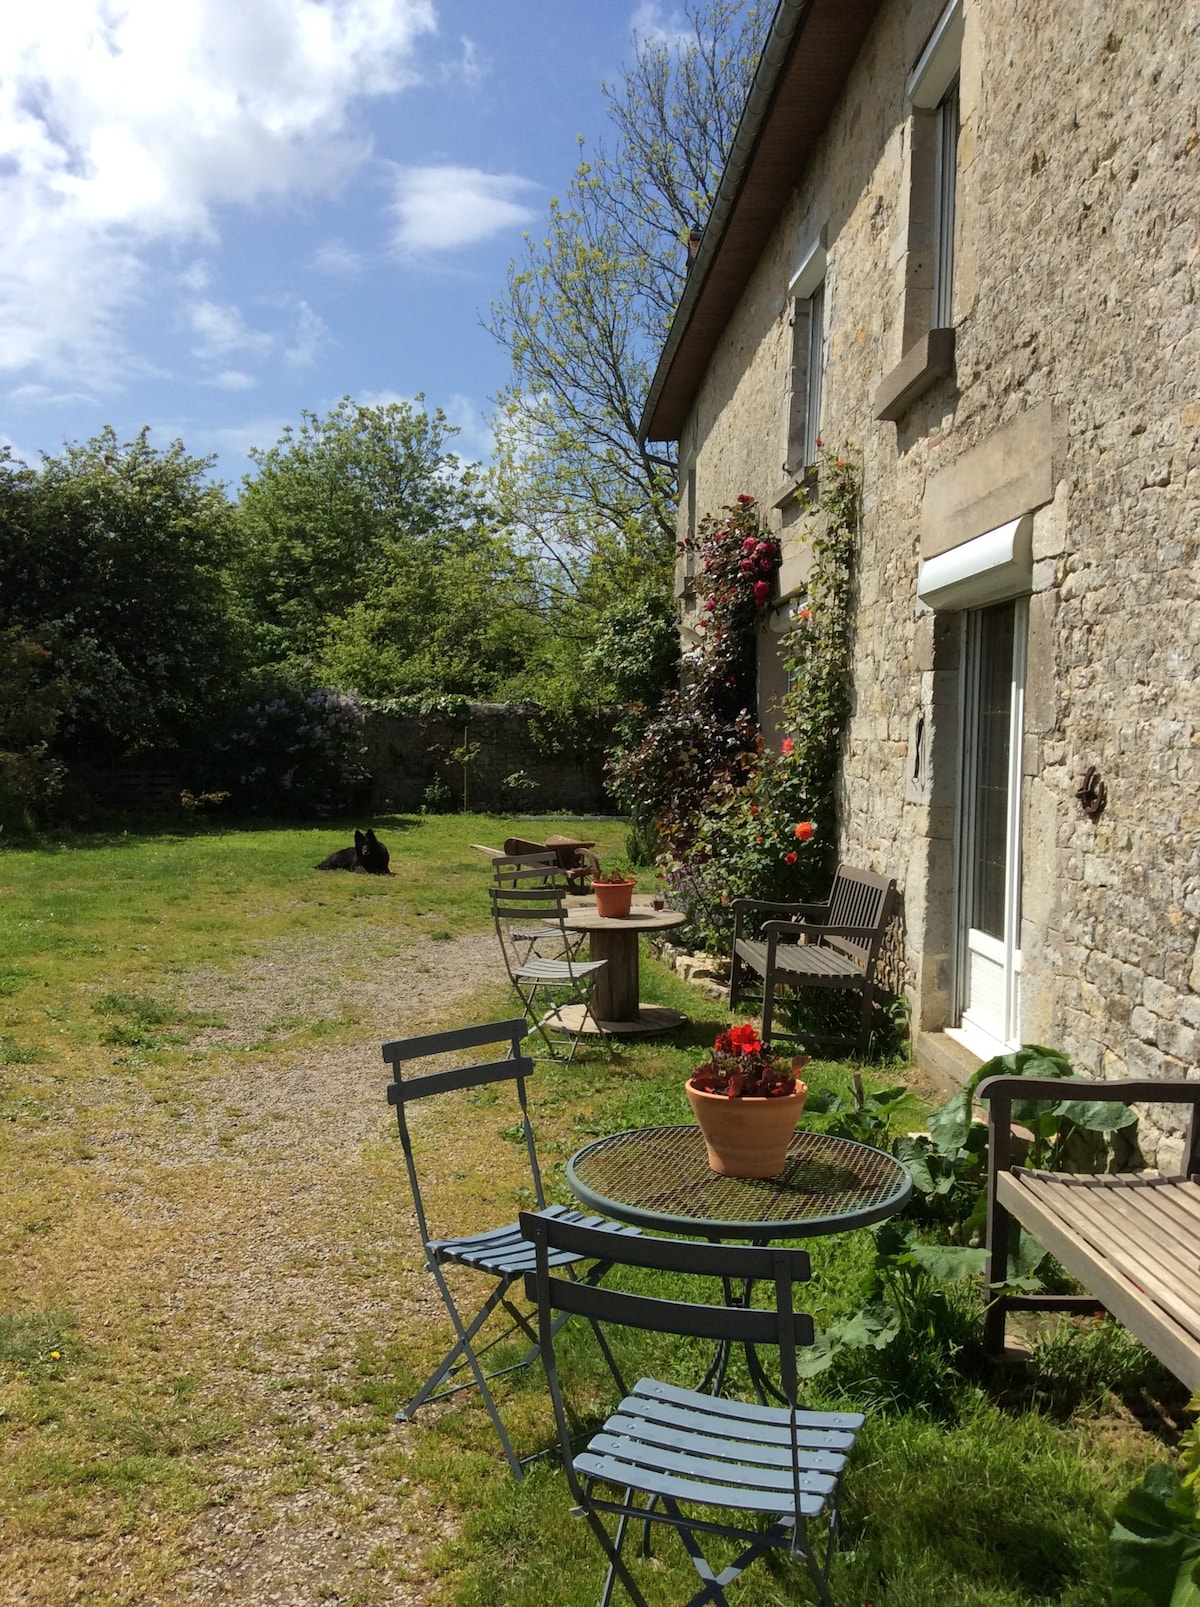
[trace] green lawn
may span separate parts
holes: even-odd
[[[506,1474],[483,1413],[469,1396],[401,1428],[392,1415],[447,1339],[417,1255],[377,1045],[398,1032],[491,1018],[507,1010],[503,979],[485,947],[487,865],[469,843],[497,841],[517,822],[451,816],[374,821],[397,873],[390,879],[315,873],[315,862],[349,840],[354,823],[290,829],[165,831],[75,838],[0,856],[0,1597],[39,1606],[285,1600],[346,1603],[585,1604],[598,1598],[600,1563],[550,1464],[518,1487]],[[932,1405],[894,1404],[942,1358],[944,1335],[931,1333],[898,1383],[842,1370],[813,1380],[814,1403],[856,1398],[877,1406],[846,1484],[846,1528],[833,1579],[838,1603],[875,1607],[1113,1607],[1104,1547],[1113,1504],[1163,1450],[1163,1404],[1179,1404],[1144,1359],[1111,1337],[1061,1341],[1031,1387],[981,1370],[969,1345],[941,1371]],[[561,1199],[565,1158],[591,1136],[637,1123],[688,1118],[681,1083],[727,1016],[646,959],[643,996],[688,1010],[692,1025],[673,1038],[538,1066],[535,1112],[549,1187]],[[511,1112],[480,1098],[454,1101],[425,1124],[437,1210],[448,1229],[511,1211],[518,1173]],[[871,1249],[861,1233],[815,1243],[812,1306],[819,1326],[856,1308]],[[549,1444],[550,1415],[535,1371],[505,1390],[504,1412],[523,1451]],[[759,1606],[811,1600],[801,1576],[785,1563],[751,1573],[738,1599]],[[690,1595],[689,1567],[667,1540],[646,1570],[648,1598],[665,1604]],[[568,1344],[570,1371],[592,1412],[610,1397],[584,1333]],[[611,821],[590,828],[608,855],[623,852],[624,827]],[[649,1346],[653,1366],[691,1366],[681,1348]],[[846,1086],[846,1068],[816,1067],[809,1083]],[[575,823],[537,820],[520,827],[534,837]],[[1122,1399],[1103,1388],[1122,1368]]]

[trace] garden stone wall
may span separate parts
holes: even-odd
[[[551,751],[536,729],[537,712],[526,706],[471,702],[462,716],[401,717],[374,712],[367,715],[365,763],[370,774],[370,807],[375,810],[416,811],[426,802],[427,789],[440,780],[451,792],[450,809],[465,806],[478,811],[601,813],[613,809],[603,784],[604,748],[586,740]]]

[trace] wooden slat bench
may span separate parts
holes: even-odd
[[[1200,1082],[1118,1081],[1108,1083],[1079,1079],[1040,1079],[998,1076],[981,1083],[977,1097],[989,1105],[988,1281],[994,1288],[1006,1284],[1014,1222],[1028,1230],[1090,1294],[1086,1296],[1015,1294],[996,1297],[985,1316],[985,1349],[994,1354],[1003,1351],[1006,1315],[1013,1310],[1109,1311],[1191,1389],[1200,1388],[1200,1130]],[[1152,1172],[1093,1175],[1043,1172],[1013,1166],[1012,1103],[1028,1099],[1082,1098],[1117,1103],[1185,1104],[1192,1107],[1181,1173],[1173,1176]]]
[[[869,1046],[872,1008],[877,988],[877,973],[884,937],[896,910],[896,880],[865,870],[841,865],[835,876],[829,899],[822,903],[781,903],[744,899],[733,901],[735,923],[729,999],[730,1010],[751,995],[759,1002],[758,985],[749,980],[748,972],[761,979],[762,1039],[766,1044],[779,1032],[774,1026],[775,990],[780,986],[857,991],[861,1000],[857,1032],[848,1034],[816,1033],[782,1035],[803,1038],[805,1045],[815,1048],[848,1047],[865,1054]],[[761,937],[752,936],[753,927],[761,923]],[[785,917],[762,922],[762,915]]]

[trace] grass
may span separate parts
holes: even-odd
[[[0,857],[0,1598],[47,1607],[207,1601],[283,1600],[590,1605],[599,1591],[599,1559],[549,1462],[520,1487],[507,1477],[483,1412],[468,1397],[399,1428],[392,1415],[446,1344],[446,1327],[419,1266],[377,1054],[383,1036],[495,1016],[506,1008],[503,986],[457,978],[458,941],[483,928],[486,867],[468,844],[502,837],[506,821],[454,816],[374,822],[391,852],[395,879],[315,874],[311,868],[354,827],[162,830],[67,839]],[[1136,1346],[1108,1326],[1048,1334],[1024,1382],[994,1377],[960,1354],[938,1410],[879,1407],[846,1482],[846,1530],[834,1577],[837,1601],[878,1607],[1119,1607],[1108,1583],[1105,1541],[1112,1506],[1164,1449],[1156,1402],[1178,1403]],[[689,1119],[681,1083],[727,1016],[663,969],[643,962],[643,998],[688,1010],[691,1025],[671,1037],[539,1066],[533,1088],[548,1191],[565,1199],[564,1162],[590,1138],[634,1124]],[[423,1123],[434,1222],[449,1231],[511,1212],[520,1158],[510,1109],[486,1092],[449,1100]],[[862,1234],[814,1242],[813,1311],[820,1326],[855,1310],[871,1247]],[[505,1389],[503,1411],[522,1450],[550,1444],[546,1396],[533,1370]],[[738,1598],[752,1607],[809,1601],[808,1587],[788,1563],[751,1572]],[[585,1335],[571,1332],[567,1360],[587,1412],[604,1410],[610,1390]],[[690,1568],[668,1541],[645,1572],[651,1602],[686,1599]],[[871,1396],[871,1378],[825,1374],[812,1384],[815,1402]],[[634,1365],[689,1369],[685,1348],[659,1341]],[[413,976],[444,987],[451,1004],[411,1005]],[[623,851],[623,826],[597,824],[602,853]],[[845,1087],[848,1068],[823,1065],[805,1076]],[[916,1101],[896,1113],[901,1129],[920,1119]],[[535,821],[530,836],[574,823]]]

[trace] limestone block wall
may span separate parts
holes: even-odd
[[[1187,9],[1161,0],[1056,7],[1005,0],[965,0],[955,270],[956,375],[933,386],[895,423],[874,418],[872,394],[901,357],[911,147],[904,79],[941,9],[940,0],[899,0],[883,9],[808,171],[803,174],[709,370],[680,448],[694,466],[700,515],[749,490],[761,499],[785,542],[785,572],[802,577],[807,523],[781,494],[789,335],[785,288],[802,249],[823,228],[827,239],[828,350],[822,424],[824,440],[862,464],[863,523],[857,585],[855,702],[844,751],[841,854],[899,876],[905,892],[906,960],[917,1025],[934,1029],[950,1019],[960,619],[931,615],[915,597],[923,518],[956,466],[990,463],[979,496],[1004,498],[1006,476],[1045,484],[1036,497],[1025,744],[1022,1037],[1061,1045],[1090,1074],[1176,1076],[1195,1070],[1200,1049],[1200,331],[1197,312],[1200,69]],[[1096,823],[1082,815],[1074,795],[1089,765],[1105,777],[1110,803]]]

